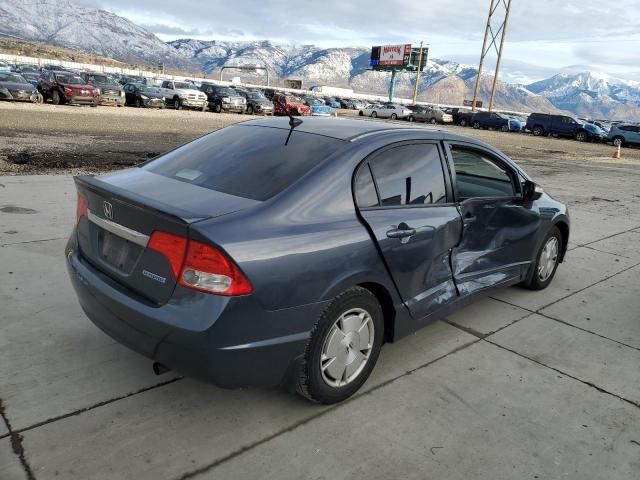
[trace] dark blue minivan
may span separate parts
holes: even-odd
[[[339,402],[356,392],[372,372],[383,342],[392,342],[496,289],[517,284],[536,290],[548,287],[567,249],[570,225],[566,207],[545,194],[520,167],[499,151],[475,139],[432,129],[370,121],[291,117],[248,121],[215,131],[134,168],[98,176],[77,176],[77,223],[66,247],[68,271],[81,305],[91,321],[116,340],[153,360],[159,372],[171,368],[225,387],[287,385],[315,402]]]

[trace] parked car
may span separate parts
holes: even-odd
[[[310,107],[311,111],[311,115],[318,116],[331,116],[332,112],[332,108],[316,97],[311,96],[307,96],[302,99],[304,104]]]
[[[472,110],[464,108],[458,108],[456,107],[445,110],[447,114],[448,113],[452,115],[454,124],[458,125],[463,127],[471,125],[471,120],[473,116],[474,112]]]
[[[147,77],[142,76],[126,75],[127,76],[122,76],[119,81],[122,85],[129,83],[146,84],[147,82]]]
[[[30,73],[40,74],[40,69],[38,66],[30,64],[17,64],[13,70],[21,74]]]
[[[376,111],[383,108],[383,105],[379,104],[369,104],[359,110],[359,116],[366,116],[371,117],[374,111]]]
[[[246,94],[246,113],[250,115],[256,114],[265,115],[274,115],[274,110],[273,103],[266,98],[262,93],[254,91],[247,91]]]
[[[554,115],[539,113],[532,113],[529,117],[526,124],[526,129],[532,132],[534,136],[549,135],[574,138],[579,141],[596,140],[602,141],[606,136],[603,130],[595,125],[585,122],[570,116],[560,115]]]
[[[302,99],[294,95],[282,94],[274,94],[272,100],[274,108],[274,113],[277,115],[299,115],[303,116],[307,115],[311,115],[311,108],[303,103]]]
[[[443,123],[453,123],[453,116],[444,112],[443,110],[437,108],[429,107],[420,107],[412,112],[407,118],[411,123],[412,121],[427,122],[432,124]]]
[[[245,113],[247,107],[247,103],[245,98],[237,93],[235,90],[229,87],[212,84],[203,83],[200,88],[206,95],[210,112],[211,111],[217,113],[226,112]]]
[[[640,124],[621,124],[613,127],[608,133],[608,140],[615,146],[640,145]]]
[[[40,76],[38,84],[38,90],[41,94],[45,102],[50,98],[54,105],[65,104],[83,104],[97,107],[100,102],[101,98],[99,90],[91,85],[86,83],[79,75],[72,72],[65,71],[45,70]]]
[[[23,72],[24,73],[20,73],[20,74],[24,79],[35,87],[37,88],[38,85],[38,81],[41,74],[40,73],[36,73],[28,72],[27,73]]]
[[[37,89],[23,77],[20,74],[11,72],[0,72],[0,100],[17,101],[36,102],[38,94]]]
[[[471,122],[474,129],[496,129],[505,132],[515,131],[519,132],[523,130],[523,125],[520,121],[505,114],[494,112],[487,112],[484,111],[480,112],[476,112],[473,116]]]
[[[179,110],[185,107],[198,109],[205,111],[207,107],[207,95],[193,87],[191,83],[169,80],[164,80],[159,90],[165,98],[165,102],[173,107],[174,109]]]
[[[97,88],[101,96],[100,104],[109,105],[115,105],[119,107],[123,106],[125,103],[125,93],[120,84],[114,79],[108,75],[90,72],[83,72],[80,75],[84,82]]]
[[[359,390],[371,373],[384,342],[393,342],[499,288],[519,284],[537,291],[549,286],[566,253],[570,224],[566,206],[547,195],[508,156],[478,140],[452,133],[369,121],[308,118],[296,126],[287,119],[260,119],[222,128],[134,168],[97,176],[74,177],[78,195],[76,223],[64,251],[69,277],[84,312],[104,333],[155,362],[155,372],[171,370],[231,388],[247,386],[290,386],[309,399],[328,404],[344,400]]]
[[[152,87],[144,84],[128,83],[124,86],[125,98],[126,104],[142,108],[159,108],[163,109],[166,106],[164,94],[158,87]]]
[[[401,105],[395,104],[386,104],[381,106],[381,108],[373,109],[371,112],[370,116],[374,118],[378,117],[383,118],[389,118],[394,120],[399,119],[404,119],[409,117],[413,112],[405,107]]]
[[[0,72],[4,72],[8,73],[12,72],[12,70],[11,66],[7,63],[3,61],[0,61]]]
[[[267,99],[271,101],[276,92],[275,93],[275,89],[271,88],[267,88],[265,89],[264,89],[263,93]]]
[[[367,103],[361,100],[353,100],[351,105],[351,109],[356,110],[360,110],[366,107],[367,105]]]
[[[339,101],[332,97],[324,97],[324,101],[326,105],[330,106],[332,108],[340,109],[341,107],[341,105]]]

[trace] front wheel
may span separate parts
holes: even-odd
[[[503,124],[501,127],[501,131],[504,132],[509,132],[509,126],[507,124]]]
[[[616,147],[620,147],[624,146],[624,139],[621,137],[617,136],[616,138],[615,136],[612,142],[612,145]]]
[[[248,105],[247,108],[247,114],[249,115],[253,115],[254,113],[254,109],[253,105]]]
[[[413,115],[411,115],[408,117],[408,121],[410,122],[414,122],[414,118]]]
[[[466,127],[468,123],[466,119],[462,119],[459,121],[459,125],[462,127]]]
[[[52,103],[55,105],[60,105],[61,103],[61,97],[58,91],[56,90],[54,90],[52,94]]]
[[[175,97],[173,100],[173,106],[175,110],[180,110],[182,109],[182,105],[181,101],[179,97]]]
[[[434,118],[431,118],[430,122],[432,125],[436,125],[437,124],[437,120],[434,116]]]
[[[481,125],[479,121],[475,121],[474,123],[473,121],[473,128],[476,129],[480,129],[481,127]]]
[[[540,126],[535,126],[532,131],[533,135],[536,136],[542,136],[544,133],[544,129]]]
[[[554,225],[547,234],[537,255],[532,278],[529,283],[524,286],[532,290],[541,290],[546,288],[551,282],[556,272],[563,246],[562,236],[559,229]]]
[[[354,287],[337,296],[321,315],[311,333],[299,372],[296,387],[299,394],[313,401],[325,404],[331,404],[343,401],[355,393],[365,382],[375,366],[383,342],[384,322],[381,306],[376,298],[370,291],[360,287]]]
[[[376,118],[377,116],[377,112],[373,111],[371,114],[371,116],[372,118]]]
[[[394,113],[391,115],[391,119],[393,120],[397,120],[398,117],[396,113]]]
[[[214,105],[214,109],[213,109],[215,113],[221,113],[222,111],[222,105],[219,103],[217,103]]]
[[[584,131],[579,131],[576,133],[576,137],[575,137],[578,142],[584,142],[587,140],[588,136],[586,132]]]

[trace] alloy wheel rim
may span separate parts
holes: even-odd
[[[554,270],[558,259],[558,247],[559,245],[557,237],[551,237],[546,242],[541,253],[538,265],[538,278],[544,283],[550,277]]]
[[[367,311],[361,308],[353,308],[341,314],[332,326],[324,341],[321,353],[320,366],[322,377],[326,384],[335,388],[346,386],[355,380],[365,368],[372,352],[375,335],[375,330],[372,317]]]

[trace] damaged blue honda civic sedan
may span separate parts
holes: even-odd
[[[537,291],[548,286],[567,250],[570,224],[566,207],[546,194],[522,169],[500,151],[478,140],[444,131],[364,120],[283,117],[249,121],[217,130],[136,167],[104,175],[77,177],[77,222],[65,250],[69,275],[84,312],[95,325],[119,342],[152,360],[157,371],[170,369],[229,388],[285,386],[318,403],[336,403],[353,395],[370,376],[384,342],[393,342],[499,288],[517,284]]]

